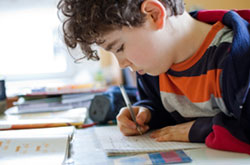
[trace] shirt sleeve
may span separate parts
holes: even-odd
[[[191,128],[189,134],[189,140],[192,142],[204,142],[207,146],[215,149],[231,151],[236,152],[246,153],[250,154],[250,144],[249,129],[247,126],[247,122],[242,116],[242,120],[238,120],[234,117],[233,116],[231,117],[226,115],[222,112],[221,112],[214,116],[215,117],[199,118],[197,119]]]

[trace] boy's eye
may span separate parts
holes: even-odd
[[[124,44],[122,44],[120,48],[116,51],[116,53],[120,52],[124,50]]]

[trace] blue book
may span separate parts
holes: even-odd
[[[114,164],[124,165],[131,164],[146,164],[159,165],[166,164],[183,163],[187,163],[192,161],[192,160],[188,155],[187,156],[183,150],[175,150],[177,151],[172,150],[174,151],[159,152],[155,153],[141,154],[133,156],[129,156],[115,159],[114,162]]]

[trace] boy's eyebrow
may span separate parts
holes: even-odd
[[[117,44],[119,40],[117,40],[119,39],[115,40],[108,44],[106,48],[104,49],[108,51],[112,50],[112,47]]]

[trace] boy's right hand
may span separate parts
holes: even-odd
[[[136,124],[132,119],[128,108],[127,107],[123,107],[120,111],[116,118],[117,120],[118,127],[119,127],[121,132],[126,136],[135,135],[139,135],[139,133],[136,128]],[[140,127],[143,134],[149,130],[149,126],[146,124],[150,121],[151,117],[151,112],[146,108],[145,107],[133,106],[134,113],[136,117],[136,121]]]

